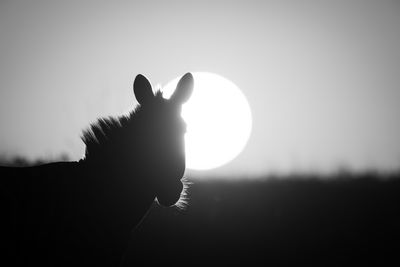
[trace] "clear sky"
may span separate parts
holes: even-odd
[[[246,149],[231,163],[209,173],[228,175],[242,173],[251,175],[269,172],[330,171],[342,166],[357,170],[374,168],[388,170],[400,167],[400,3],[395,1],[136,1],[15,1],[0,0],[0,155],[8,157],[19,155],[31,158],[52,158],[66,152],[75,161],[83,156],[84,146],[80,139],[81,131],[100,116],[121,114],[137,104],[132,91],[133,78],[139,73],[145,74],[155,84],[165,84],[172,79],[189,71],[215,72],[234,82],[245,94],[250,104],[253,117],[253,131]]]

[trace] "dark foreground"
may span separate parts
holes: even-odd
[[[140,228],[133,233],[133,237],[126,261],[127,266],[139,263],[167,265],[206,265],[218,266],[231,264],[274,266],[292,264],[312,264],[320,266],[337,266],[359,264],[372,264],[378,266],[398,266],[400,259],[400,177],[395,175],[391,179],[383,181],[372,175],[355,177],[343,175],[329,181],[288,179],[262,182],[197,182],[190,188],[190,205],[184,213],[156,207],[152,209]]]
[[[122,266],[138,266],[154,264],[165,266],[199,266],[250,265],[269,266],[310,264],[320,266],[335,266],[369,264],[380,266],[400,266],[400,175],[392,175],[390,179],[372,174],[355,176],[343,174],[323,180],[312,177],[291,177],[274,180],[230,182],[212,181],[197,181],[190,188],[189,205],[184,212],[174,208],[163,208],[154,204],[140,227],[134,230]],[[11,229],[2,229],[2,237],[8,234]],[[78,260],[73,266],[82,265],[83,261]],[[84,254],[87,248],[79,248]],[[97,267],[99,260],[93,259]]]

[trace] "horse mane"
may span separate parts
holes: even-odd
[[[81,138],[86,147],[85,154],[86,159],[92,156],[98,156],[108,152],[109,147],[121,142],[126,141],[126,138],[135,138],[129,130],[135,130],[141,127],[140,123],[149,123],[145,118],[149,115],[145,112],[143,112],[143,108],[141,105],[137,105],[128,115],[124,115],[117,117],[105,117],[97,119],[96,123],[91,123],[89,127],[83,131]],[[161,90],[157,90],[155,94],[155,101],[160,102],[164,100]]]

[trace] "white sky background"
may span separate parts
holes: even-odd
[[[229,79],[239,86],[249,101],[253,116],[253,131],[247,146],[240,156],[229,164],[208,173],[225,175],[238,174],[259,175],[267,172],[332,171],[339,167],[348,167],[355,170],[371,169],[390,170],[400,166],[400,3],[396,1],[196,1],[8,1],[0,0],[0,155],[8,157],[20,155],[30,158],[51,158],[67,152],[74,161],[81,158],[84,152],[84,146],[80,139],[81,130],[100,116],[121,114],[137,104],[131,89],[133,80],[137,73],[145,74],[155,84],[165,84],[172,79],[189,71],[215,72]]]

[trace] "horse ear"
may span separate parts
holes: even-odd
[[[140,74],[136,76],[133,87],[134,93],[136,98],[138,102],[142,105],[149,102],[154,98],[154,94],[152,90],[152,87],[148,79],[144,76]]]
[[[186,73],[180,80],[178,83],[175,91],[171,97],[171,100],[179,104],[182,104],[186,102],[190,97],[193,91],[194,83],[193,75],[190,73]]]

